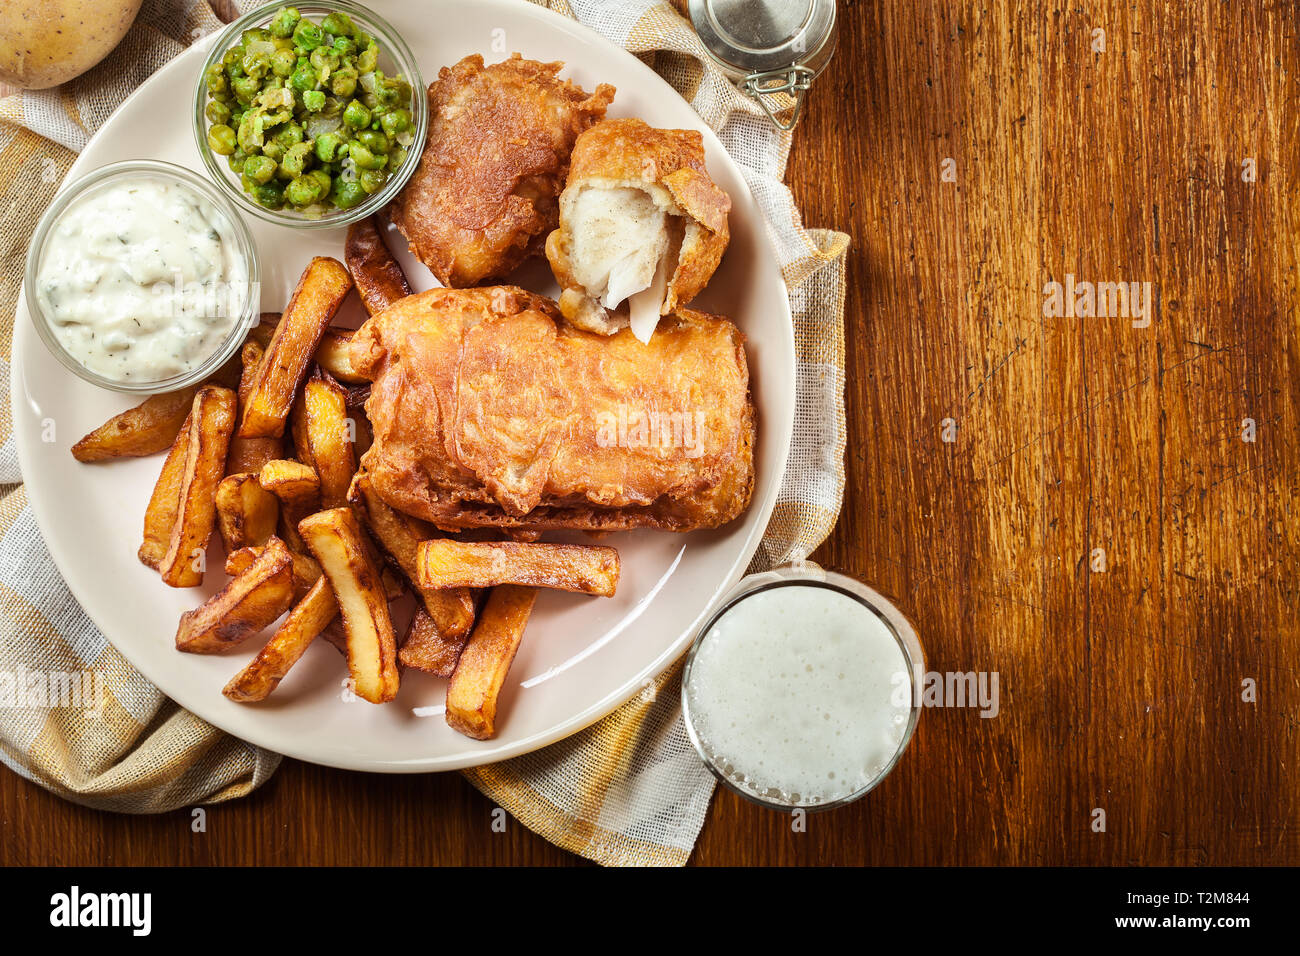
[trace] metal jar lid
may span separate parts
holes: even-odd
[[[836,0],[689,0],[689,13],[694,27],[709,54],[743,91],[754,97],[777,126],[787,131],[797,123],[804,96],[816,76],[825,69],[834,51],[836,38]],[[771,98],[783,92],[793,98],[793,108],[779,109]]]

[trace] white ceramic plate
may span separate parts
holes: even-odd
[[[730,246],[721,267],[695,307],[730,315],[746,334],[758,416],[757,481],[752,504],[744,517],[721,531],[686,534],[635,531],[605,539],[622,553],[623,573],[615,599],[543,592],[503,693],[496,740],[477,742],[450,731],[441,715],[445,681],[407,670],[397,701],[381,707],[346,698],[343,660],[333,646],[317,641],[269,700],[253,707],[225,700],[220,688],[255,653],[257,641],[225,656],[179,654],[172,644],[178,617],[218,588],[225,576],[216,570],[201,589],[171,590],[136,559],[145,506],[161,465],[161,456],[96,465],[78,465],[68,451],[77,438],[136,401],[84,383],[62,368],[41,344],[20,298],[13,351],[13,414],[20,460],[30,501],[51,553],[73,593],[104,634],[143,674],[184,707],[240,738],[299,759],[351,769],[396,772],[448,770],[520,755],[572,734],[636,694],[683,651],[712,601],[742,575],[770,516],[786,461],[794,414],[794,347],[786,292],[758,210],[739,172],[688,104],[643,63],[584,27],[534,6],[498,0],[414,4],[377,0],[371,5],[401,32],[417,55],[427,83],[444,66],[476,51],[492,63],[517,49],[529,58],[569,63],[565,74],[588,89],[603,81],[619,90],[610,116],[640,116],[656,127],[697,128],[704,133],[709,170],[733,199]],[[121,106],[73,166],[68,182],[110,162],[151,157],[203,171],[191,130],[191,99],[210,36],[157,72]],[[344,230],[307,232],[250,220],[263,263],[263,309],[280,311],[306,263],[314,255],[342,256]],[[543,293],[556,294],[545,264],[525,266],[517,281]],[[391,237],[416,290],[437,284]],[[41,440],[45,421],[55,423],[55,442]]]

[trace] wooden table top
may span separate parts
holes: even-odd
[[[1300,862],[1297,796],[1300,622],[1297,550],[1300,516],[1300,345],[1297,292],[1297,43],[1286,5],[1100,0],[1084,10],[997,0],[980,3],[846,1],[835,63],[815,85],[788,172],[806,222],[852,234],[847,320],[848,489],[838,530],[813,558],[877,586],[916,623],[933,672],[997,672],[1000,694],[996,717],[957,707],[927,709],[903,763],[873,794],[849,807],[809,818],[807,832],[792,832],[788,819],[718,792],[692,861],[699,864],[1244,864]],[[65,803],[10,773],[0,774],[1,855],[6,862],[141,864],[559,864],[577,861],[515,823],[494,834],[490,804],[456,774],[388,777],[341,772],[290,761],[252,798],[210,809],[207,834],[191,834],[187,812],[143,819],[102,814]],[[1115,286],[1101,286],[1100,308],[1088,309],[1087,286],[1074,287],[1077,308],[1056,310],[1045,288],[1070,276],[1077,283],[1125,283],[1154,320],[1125,315]]]

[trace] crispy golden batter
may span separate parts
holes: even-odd
[[[597,124],[577,138],[566,188],[560,199],[560,227],[547,238],[546,254],[563,292],[558,303],[567,320],[581,328],[608,335],[629,324],[627,304],[616,314],[612,311],[625,301],[634,304],[641,289],[649,299],[639,311],[650,318],[638,323],[634,309],[632,326],[647,341],[656,315],[667,315],[689,302],[703,289],[718,266],[729,241],[730,197],[713,182],[706,169],[702,137],[699,131],[656,129],[637,119],[611,119]],[[592,204],[591,190],[603,191]],[[625,274],[630,269],[640,272],[635,277]]]
[[[350,361],[373,381],[368,409],[376,439],[364,462],[376,490],[391,506],[450,530],[472,527],[607,530],[649,526],[682,531],[725,524],[747,508],[753,483],[753,417],[742,334],[726,319],[688,311],[666,318],[648,346],[626,331],[605,338],[563,324],[553,302],[518,288],[496,287],[470,290],[435,289],[404,299],[368,321],[354,337]]]
[[[420,165],[409,183],[388,208],[391,219],[410,242],[413,251],[446,286],[465,287],[508,274],[526,258],[539,252],[547,234],[558,225],[558,197],[567,174],[570,155],[578,135],[602,118],[616,91],[604,83],[592,94],[557,76],[563,64],[528,61],[515,54],[509,60],[485,67],[481,56],[473,55],[440,72],[438,80],[429,87],[430,128]]]

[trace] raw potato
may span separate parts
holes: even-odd
[[[363,531],[354,513],[347,507],[317,513],[299,522],[299,533],[318,561],[335,594],[347,634],[348,664],[356,695],[372,703],[383,703],[395,699],[399,684],[395,635],[382,576],[368,552]]]
[[[201,606],[182,615],[175,639],[177,650],[194,653],[216,653],[235,646],[269,626],[291,606],[293,599],[293,559],[281,540],[273,538],[252,565]]]
[[[461,653],[447,689],[446,718],[448,725],[460,733],[476,739],[490,739],[496,732],[495,720],[499,694],[519,646],[536,598],[536,589],[503,584],[490,593],[477,626]]]
[[[97,64],[115,48],[130,29],[143,0],[96,0],[92,3],[81,0],[5,0],[0,6],[0,82],[28,89],[44,89],[73,79]]]
[[[419,547],[417,585],[427,588],[467,587],[488,587],[500,584],[528,585],[611,597],[615,593],[620,571],[619,554],[613,547],[512,542],[461,542],[444,539],[423,541]]]

